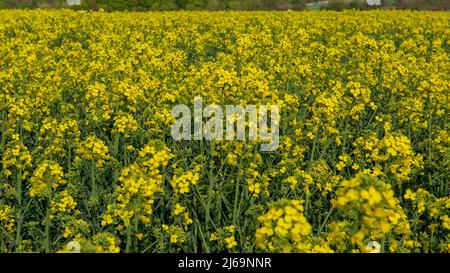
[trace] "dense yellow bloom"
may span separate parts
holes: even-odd
[[[450,13],[374,10],[367,11],[275,12],[91,12],[68,10],[0,10],[0,227],[1,251],[126,252],[249,252],[257,250],[268,252],[450,252],[450,202],[448,182],[450,166],[450,133],[448,97],[450,87],[449,36]],[[272,152],[260,152],[264,140],[173,140],[170,129],[176,120],[172,113],[174,105],[184,104],[192,109],[194,97],[202,97],[203,109],[207,105],[280,106],[279,148]],[[245,119],[246,135],[255,121]]]
[[[2,158],[3,164],[3,170],[6,176],[10,176],[14,168],[22,172],[27,168],[31,167],[31,163],[32,159],[31,155],[28,149],[22,142],[19,141],[9,142]]]
[[[50,161],[46,161],[40,164],[39,164],[30,180],[31,184],[30,191],[30,197],[50,197],[51,193],[56,190],[60,186],[66,184],[67,182],[64,178],[63,168],[56,163]]]
[[[108,91],[105,85],[100,83],[96,83],[89,86],[86,91],[85,99],[89,103],[86,109],[88,113],[92,116],[93,121],[97,122],[105,120],[106,121],[110,119],[112,111]]]
[[[357,216],[356,222],[361,223],[357,231],[352,236],[352,242],[360,246],[364,246],[364,240],[366,237],[377,240],[382,238],[391,231],[397,234],[401,234],[406,235],[410,234],[410,226],[398,200],[394,197],[394,193],[390,185],[371,177],[362,176],[358,176],[350,180],[343,181],[340,188],[336,191],[337,197],[331,201],[334,207],[345,212],[355,212]]]
[[[299,251],[298,246],[310,235],[312,228],[303,214],[304,209],[303,205],[303,201],[295,200],[281,200],[266,213],[257,219],[261,223],[261,227],[256,232],[256,242],[258,247],[264,250],[279,252],[294,252]]]
[[[381,140],[376,138],[375,134],[371,134],[368,138],[360,138],[356,140],[355,145],[364,149],[362,151],[357,149],[354,153],[356,158],[364,156],[365,160],[370,164],[376,163],[371,173],[370,170],[367,174],[372,174],[375,176],[379,176],[383,173],[379,171],[380,164],[385,164],[385,171],[392,174],[400,183],[410,179],[409,175],[414,167],[421,169],[423,165],[423,163],[421,155],[415,155],[411,147],[410,141],[407,137],[402,135],[394,136],[389,131],[390,125],[385,123],[385,136]]]
[[[12,233],[14,229],[15,222],[14,215],[14,210],[11,206],[5,205],[0,205],[0,223],[3,229],[10,233]]]
[[[177,194],[182,194],[187,193],[189,192],[189,188],[191,185],[195,185],[198,181],[200,177],[200,176],[199,172],[201,167],[197,164],[192,171],[190,170],[185,172],[180,175],[174,175],[171,180],[170,183],[176,195]]]
[[[116,191],[116,200],[115,204],[109,205],[101,223],[104,226],[112,224],[114,216],[119,218],[126,227],[130,224],[131,217],[138,215],[140,220],[144,222],[149,222],[149,217],[152,213],[152,207],[155,201],[154,196],[158,193],[162,191],[162,186],[163,178],[160,172],[160,168],[167,166],[169,160],[173,157],[167,147],[159,145],[156,143],[148,143],[139,153],[139,159],[128,167],[124,168],[121,172],[119,180],[119,186]]]
[[[56,198],[52,200],[51,205],[51,210],[53,214],[60,213],[65,213],[74,210],[77,204],[73,197],[70,195],[68,191],[64,190],[65,191],[60,192]]]
[[[121,114],[114,118],[114,128],[113,132],[117,132],[122,134],[126,137],[130,137],[130,135],[138,130],[138,124],[136,120],[134,119],[132,115],[126,114]]]
[[[110,158],[109,154],[109,150],[102,140],[94,136],[88,136],[84,141],[80,143],[77,149],[77,153],[81,158],[93,161],[97,167],[102,167]]]
[[[72,119],[67,119],[60,122],[56,119],[52,117],[47,118],[43,121],[39,131],[40,135],[39,140],[49,144],[45,149],[44,153],[56,157],[66,155],[68,148],[76,146],[79,140],[80,132],[77,121]]]

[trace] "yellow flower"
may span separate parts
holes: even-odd
[[[299,246],[303,244],[307,239],[313,229],[306,219],[303,214],[304,209],[303,205],[303,201],[297,200],[280,200],[265,214],[259,217],[258,220],[262,226],[256,231],[256,240],[257,246],[263,250],[267,250],[281,252],[285,252],[289,249],[291,251],[297,248],[299,252],[300,250]]]
[[[88,136],[84,141],[80,143],[78,148],[77,153],[81,158],[93,161],[97,167],[102,167],[106,161],[110,160],[109,150],[102,140],[94,136]]]
[[[232,236],[225,238],[226,246],[226,247],[230,249],[235,247],[236,245],[237,247],[237,243],[234,236]]]
[[[51,193],[52,192],[62,185],[66,184],[67,182],[64,178],[63,168],[56,163],[51,161],[45,161],[38,165],[30,180],[31,185],[30,190],[30,197],[50,197]],[[64,193],[68,196],[67,192]]]

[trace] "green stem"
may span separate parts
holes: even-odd
[[[235,194],[233,210],[233,225],[237,226],[238,210],[239,191],[240,186],[241,174],[242,167],[241,169],[242,163],[242,156],[239,161],[239,163],[237,167],[237,171],[238,173],[236,181]]]
[[[67,161],[68,165],[68,169],[70,172],[71,166],[71,146],[69,143],[68,152],[68,163]]]
[[[95,176],[95,163],[93,160],[91,163],[91,194],[92,198],[96,199],[97,195],[97,190]]]
[[[20,252],[20,249],[22,238],[21,230],[22,226],[22,216],[23,218],[22,211],[22,174],[20,170],[17,175],[17,199],[18,203],[17,220],[16,242],[16,252]]]
[[[209,185],[207,202],[206,209],[206,230],[210,229],[209,228],[209,222],[211,221],[210,210],[212,198],[213,198],[214,186],[215,179],[214,178],[214,161],[212,158],[212,154],[214,150],[214,143],[215,142],[211,141],[211,157],[209,167]]]
[[[327,214],[322,224],[319,229],[318,234],[320,234],[323,230],[326,224],[327,223],[330,216],[334,210],[334,208],[331,208]]]
[[[47,207],[46,211],[45,222],[45,253],[50,253],[50,213],[49,204]],[[49,200],[51,200],[50,198]]]
[[[117,132],[114,136],[114,143],[113,152],[114,156],[116,159],[119,158],[118,154],[119,150],[120,136]],[[114,170],[113,179],[113,188],[115,189],[117,187],[119,175],[119,171],[116,167]]]
[[[138,245],[137,236],[136,236],[139,232],[139,208],[141,208],[141,197],[139,193],[138,198],[138,204],[136,210],[134,221],[134,237],[135,241],[134,248],[134,252],[138,252]]]
[[[131,238],[132,240],[131,236],[132,230],[131,230],[132,228],[131,223],[128,223],[127,227],[127,231],[126,248],[126,253],[130,253],[131,245]]]
[[[6,106],[6,96],[4,93],[3,98],[3,103],[2,120],[2,130],[1,147],[1,151],[3,155],[5,148],[6,137],[5,135],[6,129],[7,113]]]

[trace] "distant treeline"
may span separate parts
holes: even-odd
[[[71,7],[77,9],[97,9],[102,8],[108,11],[121,11],[125,10],[134,11],[159,10],[179,10],[183,9],[192,10],[196,9],[219,10],[254,10],[313,9],[329,9],[333,10],[352,9],[363,9],[374,8],[367,5],[366,0],[284,0],[81,0],[81,6]],[[381,8],[413,9],[426,10],[450,10],[450,0],[381,0]],[[69,7],[66,0],[0,0],[0,8],[65,8]]]

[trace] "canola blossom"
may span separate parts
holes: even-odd
[[[450,61],[450,13],[400,11],[284,12],[96,12],[61,10],[0,10],[0,252],[316,252],[450,252],[450,138],[449,127]],[[177,120],[172,114],[173,106],[184,105],[193,110],[196,97],[201,97],[204,105],[215,105],[223,109],[228,105],[279,107],[277,150],[260,149],[267,141],[249,137],[210,139],[190,137],[174,139],[170,131]],[[244,121],[248,130],[253,123]]]

